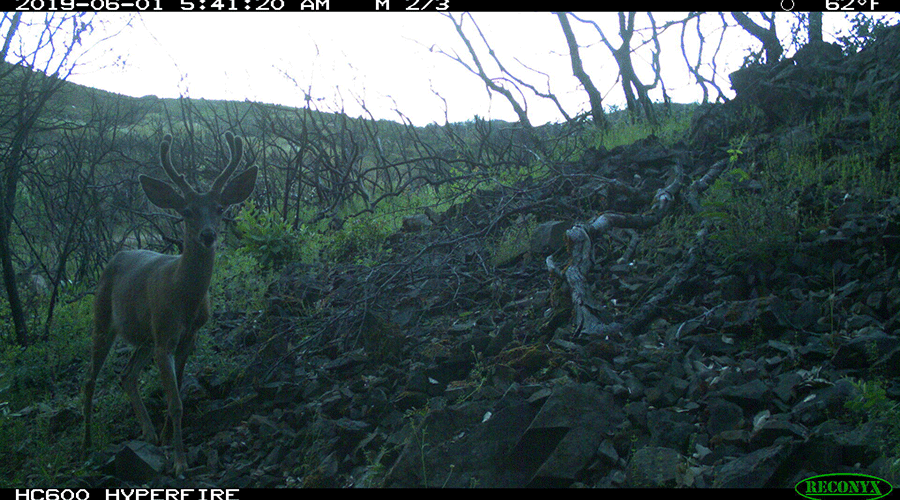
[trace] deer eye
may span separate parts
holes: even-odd
[[[223,215],[225,210],[225,207],[221,205],[217,205],[215,208],[216,213],[219,215]]]

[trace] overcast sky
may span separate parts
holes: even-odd
[[[306,90],[320,109],[330,111],[344,109],[354,117],[363,113],[357,103],[362,100],[377,118],[397,119],[396,108],[418,125],[444,122],[444,100],[450,122],[469,120],[475,115],[515,121],[511,108],[502,98],[490,97],[479,80],[454,61],[428,49],[433,46],[468,57],[451,21],[434,13],[147,13],[133,21],[133,26],[116,37],[112,49],[126,64],[97,69],[93,64],[81,67],[71,81],[137,97],[147,95],[257,101],[302,106]],[[549,75],[549,89],[560,98],[570,115],[586,110],[586,96],[572,75],[568,51],[558,20],[549,12],[537,13],[479,13],[473,14],[489,43],[509,69],[546,92],[548,79],[536,71]],[[616,79],[617,69],[593,28],[571,21],[584,48],[585,67],[609,104],[624,105]],[[685,91],[688,81],[678,44],[677,30],[670,30],[663,42],[666,85],[677,102],[697,101],[701,94],[696,89]],[[535,124],[563,119],[550,102],[528,95],[529,115]],[[751,40],[725,47],[718,71],[724,76],[739,66]],[[618,43],[615,13],[596,13],[587,15],[608,27],[614,45]],[[650,81],[647,65],[648,53],[640,52],[634,58],[640,74]],[[116,14],[101,14],[113,25],[123,17]],[[676,14],[657,14],[658,23]]]

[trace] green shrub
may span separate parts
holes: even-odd
[[[769,183],[763,187],[761,192],[750,191],[746,186],[752,177],[740,167],[720,175],[701,204],[703,209],[700,215],[713,223],[715,230],[710,232],[710,239],[714,249],[728,265],[747,259],[758,261],[766,261],[787,251],[794,240],[798,225],[796,214],[792,210],[788,191],[774,183]]]
[[[854,413],[862,420],[876,423],[884,427],[886,439],[881,442],[881,448],[887,463],[885,472],[895,476],[900,472],[900,404],[888,397],[883,382],[877,380],[863,381],[853,381],[854,386],[858,389],[858,393],[845,402],[845,407]]]
[[[246,203],[236,221],[236,227],[241,237],[242,248],[255,258],[263,268],[268,269],[282,266],[295,258],[295,250],[298,246],[299,242],[289,223],[281,219],[279,215],[272,211],[264,211],[259,208],[251,201]]]
[[[253,251],[245,248],[226,249],[217,255],[217,261],[209,291],[213,307],[217,310],[240,311],[251,311],[263,309],[265,302],[265,295],[272,278],[272,271],[264,269],[255,256]]]
[[[329,240],[324,245],[324,259],[329,260],[345,261],[351,259],[362,264],[369,265],[373,263],[372,258],[383,251],[383,241],[399,227],[399,216],[389,217],[368,214],[364,214],[346,221],[341,229],[331,234]]]

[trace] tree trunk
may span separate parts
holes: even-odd
[[[5,213],[0,213],[0,268],[2,271],[5,289],[15,332],[16,343],[21,346],[26,346],[30,343],[26,321],[23,306],[18,291],[16,279],[16,274],[13,266],[9,240],[8,236],[10,232],[11,221],[8,221]]]
[[[779,60],[783,52],[783,48],[780,43],[777,36],[774,23],[770,21],[770,25],[768,29],[757,24],[748,16],[741,12],[733,12],[732,15],[741,27],[756,38],[763,43],[763,47],[766,53],[766,64],[773,64]]]
[[[579,52],[579,48],[567,16],[565,12],[558,12],[557,16],[566,38],[570,53],[572,67],[574,76],[580,81],[588,95],[591,108],[591,115],[595,125],[605,129],[608,125],[602,106],[602,95],[592,82],[588,74],[584,71]]]
[[[809,15],[809,43],[823,42],[823,25],[822,12],[811,12]]]

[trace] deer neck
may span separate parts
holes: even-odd
[[[185,238],[183,252],[179,259],[175,272],[175,279],[181,289],[187,292],[189,296],[200,298],[204,297],[210,283],[213,269],[215,253],[214,248],[206,247],[190,238]]]

